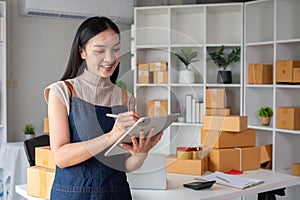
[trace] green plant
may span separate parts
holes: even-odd
[[[35,127],[31,124],[25,124],[24,128],[23,129],[24,134],[33,134],[31,135],[35,134]]]
[[[198,61],[199,60],[195,59],[197,57],[198,53],[197,51],[193,51],[193,49],[189,47],[183,47],[185,48],[181,48],[179,52],[173,54],[185,65],[185,66],[187,70],[190,63]]]
[[[258,112],[258,116],[263,117],[272,117],[273,115],[273,111],[271,107],[265,106],[263,107],[261,107]]]
[[[227,55],[224,52],[225,48],[223,44],[219,49],[213,52],[209,52],[210,57],[219,68],[224,68],[222,69],[226,70],[228,66],[232,63],[240,61],[240,47],[237,47],[233,48],[231,52]]]

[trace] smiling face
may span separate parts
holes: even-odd
[[[81,57],[86,60],[87,68],[88,71],[94,74],[105,78],[109,78],[113,73],[119,63],[121,54],[120,47],[120,43],[118,34],[112,29],[107,29],[90,39],[87,43],[84,49],[79,49]]]

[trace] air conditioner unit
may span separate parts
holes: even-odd
[[[80,19],[84,19],[91,16],[104,16],[108,17],[116,22],[130,24],[133,20],[133,14],[134,0],[19,0],[19,11],[21,15],[33,16],[48,17],[63,18]]]

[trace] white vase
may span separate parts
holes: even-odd
[[[179,73],[179,83],[194,83],[195,81],[194,76],[194,72],[190,70],[181,70]]]
[[[31,139],[35,137],[35,134],[24,134],[24,140],[26,140]]]

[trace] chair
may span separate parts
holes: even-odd
[[[30,165],[31,166],[35,166],[35,147],[45,146],[49,146],[50,144],[49,135],[48,135],[44,134],[46,135],[41,135],[34,138],[28,139],[24,141],[24,147],[27,158]]]

